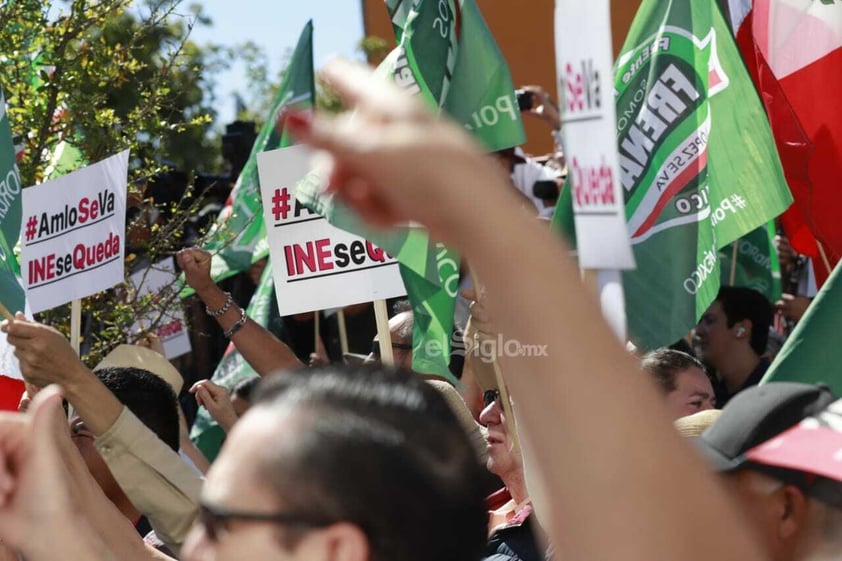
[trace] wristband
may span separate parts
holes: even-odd
[[[240,311],[240,318],[229,329],[224,332],[224,336],[229,339],[238,331],[243,327],[247,320],[247,316],[245,310],[241,308]]]
[[[205,310],[206,314],[212,317],[217,317],[221,316],[227,312],[233,304],[233,300],[232,296],[230,292],[225,292],[226,297],[226,301],[220,309],[216,310],[212,310],[205,306]]]

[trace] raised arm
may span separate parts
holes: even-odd
[[[288,369],[297,368],[303,365],[292,350],[269,331],[246,316],[244,311],[230,300],[230,295],[220,289],[212,280],[210,274],[211,255],[207,251],[197,248],[188,248],[179,252],[177,256],[178,263],[184,273],[187,284],[194,289],[208,311],[216,320],[225,333],[234,332],[229,336],[239,352],[258,374],[263,376],[279,369]]]
[[[20,361],[21,371],[28,382],[39,387],[58,383],[64,388],[65,396],[96,438],[95,444],[115,479],[134,506],[146,516],[158,535],[173,551],[177,551],[189,530],[198,509],[198,498],[202,482],[201,477],[121,403],[97,377],[79,361],[65,337],[52,327],[28,321],[20,314],[14,322],[3,322],[2,326]]]
[[[730,501],[687,444],[676,435],[653,388],[642,378],[602,318],[595,297],[581,287],[577,269],[569,260],[561,242],[528,215],[511,211],[516,203],[498,169],[483,156],[464,130],[434,118],[424,107],[358,66],[340,62],[329,66],[325,77],[355,111],[354,117],[311,121],[299,114],[286,121],[300,139],[328,153],[325,172],[331,179],[330,188],[373,224],[393,224],[415,219],[426,224],[434,237],[450,243],[468,257],[487,290],[487,305],[503,335],[525,344],[546,345],[548,356],[504,360],[503,368],[531,442],[550,503],[549,535],[562,558],[598,560],[757,560],[761,558]]]

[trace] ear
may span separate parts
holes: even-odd
[[[370,557],[370,549],[368,539],[364,532],[356,525],[345,522],[340,522],[314,532],[310,532],[306,538],[307,544],[301,543],[308,550],[302,559],[319,559],[325,561],[368,561]]]
[[[778,529],[778,535],[783,540],[790,540],[797,536],[806,526],[809,507],[809,502],[801,490],[794,486],[790,485],[785,485],[781,491],[781,506],[782,506]]]

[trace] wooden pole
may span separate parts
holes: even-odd
[[[78,357],[81,358],[80,347],[81,319],[81,299],[74,299],[71,303],[71,317],[70,340],[71,346]],[[68,420],[72,417],[74,413],[73,406],[68,401]]]
[[[731,265],[729,279],[729,285],[734,286],[736,278],[737,257],[738,253],[738,240],[733,242],[732,246]]]
[[[314,353],[318,354],[319,350],[320,334],[320,313],[318,310],[314,312]]]
[[[394,366],[394,360],[391,337],[388,324],[388,313],[385,299],[374,300],[374,306],[376,318],[379,344],[382,364],[389,366]]]
[[[824,265],[826,269],[828,276],[832,273],[832,268],[822,243],[817,240],[817,245]]]
[[[337,318],[339,331],[341,352],[342,352],[343,356],[349,352],[348,340],[346,323],[345,319],[344,310],[341,308],[337,310]]]
[[[76,353],[79,357],[80,355],[81,312],[81,299],[74,299],[71,304],[70,342],[73,349]]]
[[[507,429],[511,438],[514,450],[519,451],[520,447],[515,418],[513,412],[509,395],[502,373],[499,363],[499,353],[502,349],[494,349],[495,354],[491,358],[493,368],[502,406],[506,420]],[[472,269],[470,273],[475,293],[479,297],[481,290],[478,278]]]
[[[6,307],[0,301],[0,314],[6,319],[10,321],[14,321],[14,317]]]

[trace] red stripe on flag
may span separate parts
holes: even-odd
[[[656,205],[645,221],[632,236],[634,238],[641,236],[651,228],[657,220],[667,203],[693,179],[697,176],[706,165],[707,161],[707,148],[694,159],[689,162],[687,166],[669,185],[661,194]]]

